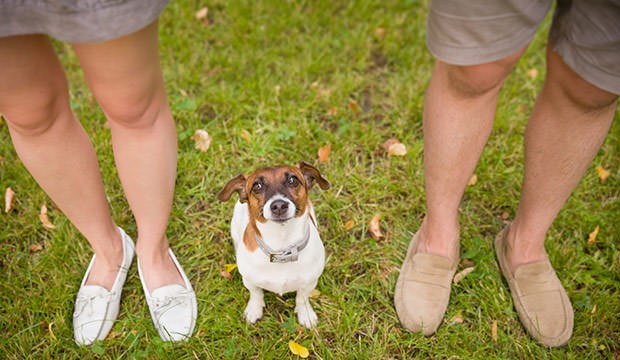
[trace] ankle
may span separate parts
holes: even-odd
[[[141,263],[146,263],[155,264],[160,263],[166,261],[169,257],[169,243],[167,238],[163,237],[160,241],[146,241],[142,239],[138,239],[136,246],[136,253]]]
[[[95,249],[96,260],[103,268],[107,269],[117,271],[123,260],[124,252],[123,241],[120,234],[117,229],[114,237],[110,238],[113,240],[105,242],[106,246]]]
[[[459,227],[458,223],[446,224],[440,224],[434,223],[425,218],[420,228],[417,251],[423,253],[435,254],[453,259],[458,256],[459,240]]]
[[[521,265],[543,260],[547,258],[547,254],[544,247],[544,243],[545,235],[522,231],[516,223],[510,226],[506,239],[506,257],[509,267],[512,273]]]

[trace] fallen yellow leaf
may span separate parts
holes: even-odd
[[[51,229],[55,229],[56,227],[55,225],[51,223],[48,217],[48,211],[45,203],[43,203],[41,208],[39,216],[39,218],[42,224],[45,228]]]
[[[242,138],[249,143],[251,142],[251,136],[249,132],[244,129],[243,128],[240,132],[240,137]]]
[[[235,264],[227,264],[223,265],[225,266],[225,272],[226,270],[229,274],[230,273],[236,269],[237,267],[237,265]]]
[[[369,224],[369,230],[370,234],[373,239],[378,240],[384,236],[381,231],[379,223],[381,216],[381,214],[375,214],[371,220]]]
[[[346,230],[350,230],[355,224],[354,220],[349,220],[343,225],[343,229]]]
[[[212,139],[209,135],[207,131],[199,129],[195,131],[194,136],[193,134],[192,139],[195,143],[195,148],[201,151],[202,152],[206,152],[208,149],[211,143]]]
[[[497,320],[493,320],[491,327],[491,335],[494,342],[497,343],[498,339],[498,329]]]
[[[529,77],[533,79],[537,78],[538,74],[538,70],[536,68],[532,68],[528,70],[527,69],[527,74]]]
[[[312,290],[309,295],[310,298],[315,298],[319,296],[320,296],[321,292],[315,288],[315,289]]]
[[[477,183],[478,179],[476,174],[473,174],[467,184],[469,186],[473,186]]]
[[[303,346],[292,340],[290,340],[288,344],[289,348],[292,353],[301,357],[302,358],[306,358],[309,356],[309,352],[307,348]]]
[[[597,225],[594,230],[590,233],[587,241],[588,244],[592,244],[595,243],[597,235],[598,235],[599,231],[599,226]]]
[[[331,145],[329,144],[327,144],[318,149],[318,159],[320,163],[326,163],[330,155],[331,149]]]
[[[9,187],[7,187],[5,193],[5,213],[7,213],[13,209],[14,203],[14,198],[15,192]]]
[[[597,165],[596,169],[597,171],[598,176],[601,182],[605,182],[606,179],[611,175],[610,171],[607,170],[600,165]]]
[[[455,275],[453,279],[453,283],[456,284],[461,281],[464,277],[471,273],[474,269],[474,267],[467,267]]]
[[[333,107],[333,108],[328,109],[327,113],[329,116],[333,116],[337,114],[337,108]]]

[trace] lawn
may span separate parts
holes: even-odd
[[[454,286],[445,321],[432,338],[406,332],[398,322],[392,301],[395,281],[409,240],[424,215],[422,104],[433,61],[425,46],[426,1],[213,1],[173,1],[160,19],[161,55],[167,88],[179,135],[179,160],[175,202],[168,233],[174,249],[195,288],[198,299],[198,319],[194,338],[183,344],[162,343],[152,324],[134,263],[125,286],[120,315],[107,340],[82,349],[73,343],[72,314],[75,295],[92,253],[86,241],[30,177],[15,154],[4,121],[0,121],[0,191],[10,187],[16,192],[14,208],[0,217],[0,358],[47,358],[296,359],[287,346],[290,339],[306,346],[314,359],[500,358],[567,359],[620,359],[620,337],[620,124],[617,119],[597,157],[548,233],[547,250],[575,308],[574,336],[566,347],[547,350],[528,337],[517,318],[506,283],[501,279],[491,242],[517,208],[523,171],[523,135],[527,119],[544,78],[544,53],[549,17],[502,90],[495,127],[476,171],[477,182],[467,188],[460,210],[463,267],[475,266],[473,271]],[[315,164],[332,184],[331,190],[311,192],[327,254],[327,265],[317,287],[321,294],[311,300],[320,320],[314,331],[298,327],[294,311],[294,296],[267,294],[265,316],[255,325],[246,324],[242,315],[248,296],[237,271],[229,279],[221,273],[235,259],[228,228],[234,202],[220,203],[215,196],[229,178],[263,165],[303,161]],[[106,121],[88,89],[69,45],[54,43],[70,82],[72,107],[94,142],[116,222],[134,236],[136,229],[116,173]],[[380,146],[391,137],[400,140],[407,148],[406,156],[387,156]],[[196,149],[191,135],[200,128],[212,136],[211,146],[205,153]],[[376,240],[368,234],[368,222],[378,213],[384,237]],[[45,228],[38,219],[43,202],[56,229]],[[332,149],[327,161],[319,164],[317,150],[329,143]],[[603,183],[595,168],[600,165],[612,173]],[[196,11],[208,6],[207,20],[196,19]],[[597,226],[599,231],[594,243],[586,241]]]

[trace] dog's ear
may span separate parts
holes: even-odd
[[[308,163],[304,161],[300,161],[297,165],[299,169],[300,169],[306,180],[307,186],[310,190],[316,181],[321,189],[326,190],[330,188],[330,184],[320,173],[318,169]]]
[[[218,199],[223,202],[228,201],[232,195],[233,192],[237,192],[239,195],[239,201],[242,203],[247,202],[247,194],[245,190],[246,178],[244,174],[240,174],[228,181],[228,182],[220,192],[218,195]]]

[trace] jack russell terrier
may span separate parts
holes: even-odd
[[[250,298],[244,312],[246,320],[250,323],[254,323],[262,317],[264,308],[263,289],[282,295],[287,292],[296,291],[296,301],[295,312],[301,325],[311,329],[317,322],[317,316],[309,302],[309,295],[315,287],[324,268],[325,252],[317,227],[316,216],[308,194],[315,181],[323,191],[331,186],[316,168],[302,160],[295,166],[283,165],[258,169],[248,176],[241,174],[230,180],[218,195],[218,199],[223,202],[229,200],[233,192],[237,192],[240,200],[236,203],[231,223],[231,233],[235,249],[237,265],[245,287],[250,291]]]

